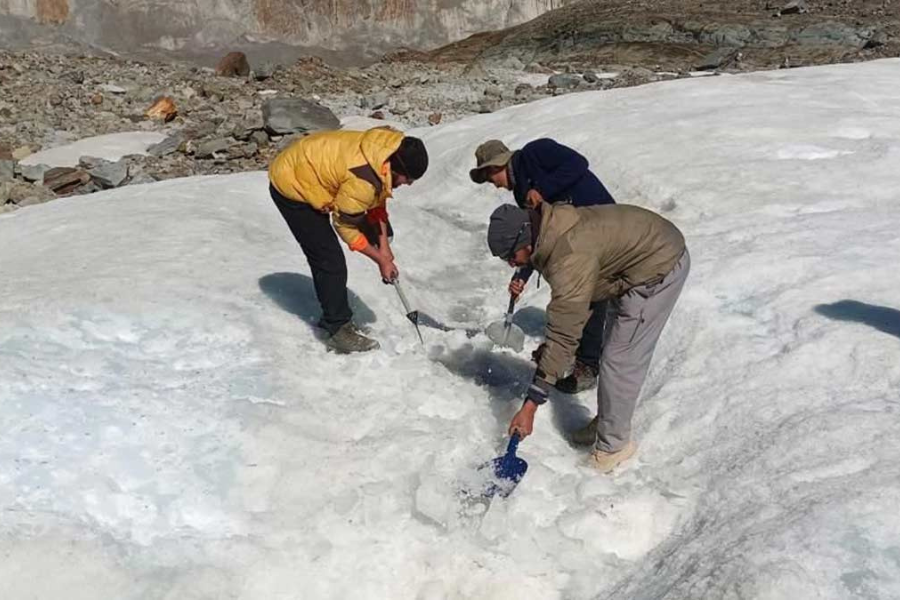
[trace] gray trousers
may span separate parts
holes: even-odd
[[[607,325],[600,364],[598,394],[598,417],[596,449],[605,452],[613,452],[621,449],[630,439],[633,414],[658,340],[680,294],[690,269],[690,257],[687,249],[670,272],[657,284],[637,286],[622,296],[610,301]]]

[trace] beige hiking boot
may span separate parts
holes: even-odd
[[[629,441],[623,448],[615,452],[609,453],[598,450],[593,450],[589,459],[589,464],[598,470],[602,473],[608,473],[612,471],[621,463],[633,456],[636,451],[638,445],[633,441]]]
[[[598,420],[596,415],[587,425],[573,432],[571,436],[573,443],[580,445],[593,445],[596,440],[596,436]]]

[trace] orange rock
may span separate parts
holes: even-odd
[[[99,93],[94,93],[96,94],[93,94],[90,100],[93,105],[98,105],[102,104],[103,100],[103,95]]]
[[[68,0],[37,0],[35,8],[37,19],[41,24],[59,25],[65,23],[69,15],[69,7]]]
[[[231,52],[224,56],[219,62],[216,67],[216,71],[217,75],[231,77],[245,77],[249,75],[250,69],[249,63],[245,54],[241,52]]]
[[[145,116],[151,119],[157,119],[165,122],[169,122],[177,116],[177,109],[172,98],[168,96],[163,96],[154,102],[152,106],[149,107],[145,113]]]

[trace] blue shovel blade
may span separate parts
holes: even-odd
[[[507,449],[507,453],[503,456],[496,458],[481,466],[479,470],[491,469],[493,476],[492,480],[487,482],[481,495],[488,498],[498,495],[504,498],[510,495],[527,471],[528,465],[526,461],[516,456],[516,452],[520,437],[516,434],[512,434]]]

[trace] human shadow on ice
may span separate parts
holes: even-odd
[[[504,433],[510,420],[520,406],[534,373],[534,364],[517,356],[488,347],[477,347],[468,343],[454,350],[432,355],[432,359],[446,367],[450,372],[472,381],[488,390],[490,401],[490,406],[498,425]],[[553,393],[548,405],[552,413],[552,420],[555,427],[566,437],[571,431],[585,425],[591,418],[590,410],[578,403],[577,399],[563,394]]]
[[[842,300],[829,304],[820,304],[815,307],[816,312],[832,319],[862,323],[900,339],[900,310],[874,305],[852,300]]]
[[[513,322],[520,327],[527,336],[534,337],[539,337],[543,336],[546,322],[546,311],[537,307],[529,306],[515,312],[513,318]]]
[[[591,399],[593,409],[583,405],[576,396],[571,395],[560,392],[552,392],[549,404],[553,410],[552,419],[554,426],[570,443],[574,447],[570,437],[573,432],[586,426],[592,419],[596,411],[596,389],[592,389],[588,394]]]
[[[258,283],[261,290],[281,308],[287,312],[295,315],[311,326],[316,327],[321,314],[321,309],[315,293],[314,283],[311,277],[298,273],[280,272],[266,275],[260,278]],[[376,321],[376,315],[355,293],[348,289],[349,302],[354,315],[354,321],[360,325],[370,324]]]
[[[544,310],[534,307],[526,307],[514,313],[513,322],[520,327],[527,336],[534,337],[542,336],[544,332],[546,314]],[[418,322],[422,326],[446,332],[455,331],[464,331],[467,337],[471,338],[483,332],[486,326],[478,327],[450,326],[420,310],[418,314]],[[502,320],[504,315],[497,315],[494,320]]]

